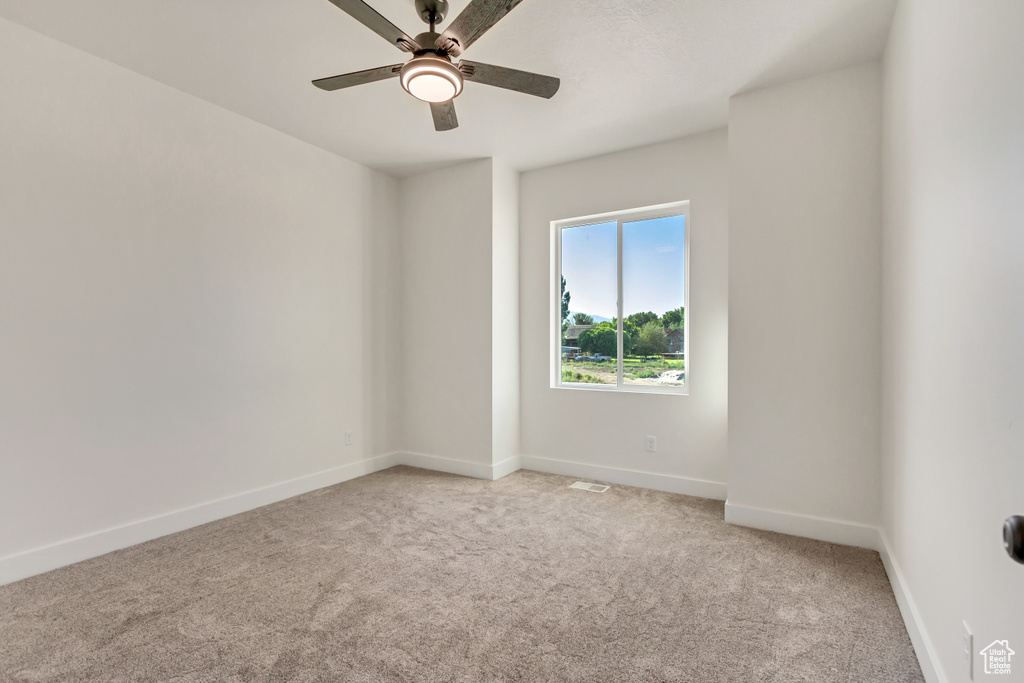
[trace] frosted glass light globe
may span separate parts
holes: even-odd
[[[457,89],[455,85],[449,78],[428,72],[421,72],[410,79],[408,83],[408,91],[415,97],[426,102],[437,103],[448,101],[455,96]]]
[[[418,99],[432,103],[439,103],[451,100],[461,92],[463,84],[462,74],[456,67],[446,60],[437,57],[427,56],[420,56],[411,60],[402,67],[401,74],[401,82],[404,89]]]

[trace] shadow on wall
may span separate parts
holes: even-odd
[[[785,50],[780,52],[768,67],[743,87],[737,94],[806,77],[844,67],[857,62],[859,55],[874,55],[874,59],[884,51],[886,38],[899,0],[861,0],[845,7],[840,15],[832,17],[830,21],[806,26],[801,40],[795,41]],[[859,36],[877,36],[877,44],[863,44]]]

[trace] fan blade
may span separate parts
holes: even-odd
[[[452,100],[441,103],[431,103],[430,107],[436,131],[444,131],[451,130],[458,127],[458,122],[454,105]]]
[[[458,67],[466,80],[516,91],[549,99],[559,90],[560,80],[554,77],[466,60],[461,60]]]
[[[410,52],[422,49],[412,38],[402,31],[371,7],[361,0],[330,0],[330,2],[350,15],[358,21],[403,51]]]
[[[403,64],[397,64],[319,79],[312,81],[315,86],[326,91],[332,91],[340,89],[387,79],[398,76]]]
[[[456,18],[436,41],[436,46],[444,50],[452,57],[457,57],[475,41],[523,0],[473,0]]]

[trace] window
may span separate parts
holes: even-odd
[[[552,222],[554,256],[552,386],[561,388],[678,393],[688,393],[687,372],[687,319],[688,201],[665,205]]]

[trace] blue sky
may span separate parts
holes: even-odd
[[[627,223],[623,225],[624,311],[626,316],[639,311],[652,311],[659,315],[684,305],[684,216],[677,216]],[[616,316],[616,222],[562,229],[562,272],[571,296],[570,310],[612,318]]]

